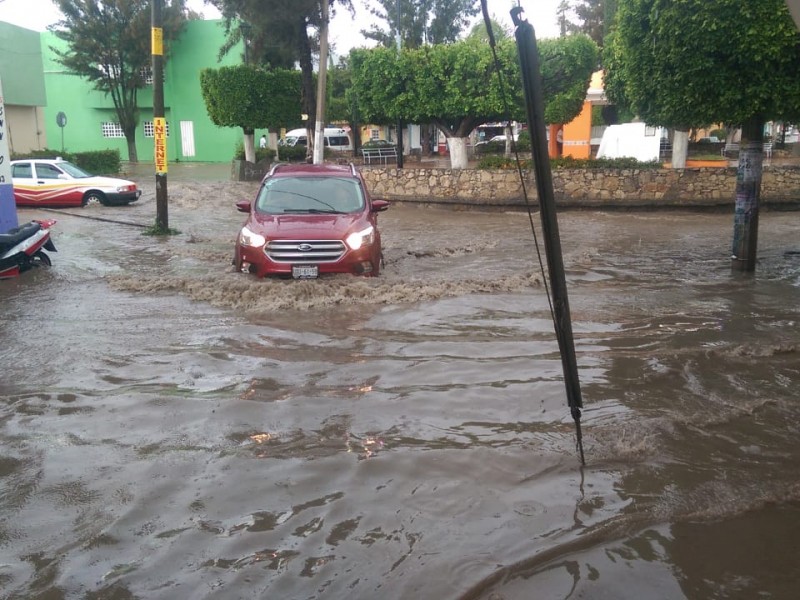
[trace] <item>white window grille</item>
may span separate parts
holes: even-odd
[[[97,66],[104,76],[112,79],[117,80],[120,78],[120,71],[118,65],[98,64]]]
[[[380,130],[378,129],[371,129],[370,132],[370,139],[372,140],[376,140],[380,139]]]
[[[153,121],[144,121],[143,124],[144,136],[147,138],[154,138],[154,125]],[[170,133],[169,122],[166,122],[166,136],[169,137]]]
[[[111,122],[102,122],[102,134],[104,138],[124,138],[124,131],[119,123]]]
[[[145,85],[153,85],[153,75],[151,66],[145,66],[140,68],[140,75]]]

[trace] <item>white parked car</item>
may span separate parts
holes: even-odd
[[[137,200],[142,193],[134,182],[121,179],[93,175],[71,163],[60,159],[23,159],[10,162],[15,200],[18,206],[38,206],[57,207],[84,206],[97,203],[105,205],[127,205]]]

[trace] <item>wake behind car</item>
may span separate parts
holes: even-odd
[[[67,207],[84,206],[97,203],[105,205],[125,205],[135,201],[140,197],[141,191],[133,181],[93,175],[71,163],[60,159],[19,159],[11,162],[12,179],[15,199],[17,206]]]
[[[305,279],[327,274],[343,273],[378,277],[382,266],[381,238],[377,222],[377,213],[388,209],[389,202],[371,198],[361,175],[353,165],[301,165],[278,164],[263,179],[254,202],[244,201],[236,203],[238,211],[250,213],[236,240],[234,262],[236,270],[262,277],[273,275]]]

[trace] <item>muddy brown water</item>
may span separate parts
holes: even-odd
[[[152,183],[134,207],[73,209],[56,213],[54,266],[0,284],[0,597],[11,599],[244,599],[557,599],[797,598],[800,567],[800,217],[797,213],[762,213],[756,276],[732,277],[728,257],[733,219],[731,214],[567,212],[559,215],[584,402],[583,429],[587,465],[581,469],[565,397],[558,352],[526,214],[486,213],[395,205],[381,215],[387,270],[376,280],[341,277],[309,282],[257,281],[230,269],[233,241],[244,217],[232,204],[253,194],[254,183],[171,182],[169,223],[182,234],[160,241],[125,223],[151,224],[156,214]],[[20,220],[54,216],[53,212],[20,210]]]

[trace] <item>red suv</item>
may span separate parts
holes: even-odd
[[[315,278],[322,274],[343,273],[371,276],[379,275],[382,265],[381,239],[377,224],[377,213],[386,210],[390,204],[384,200],[371,200],[361,175],[352,164],[348,166],[340,165],[278,164],[264,177],[254,202],[243,201],[236,204],[238,211],[250,213],[236,240],[234,263],[237,270],[262,277],[270,275],[289,276],[300,279]]]

